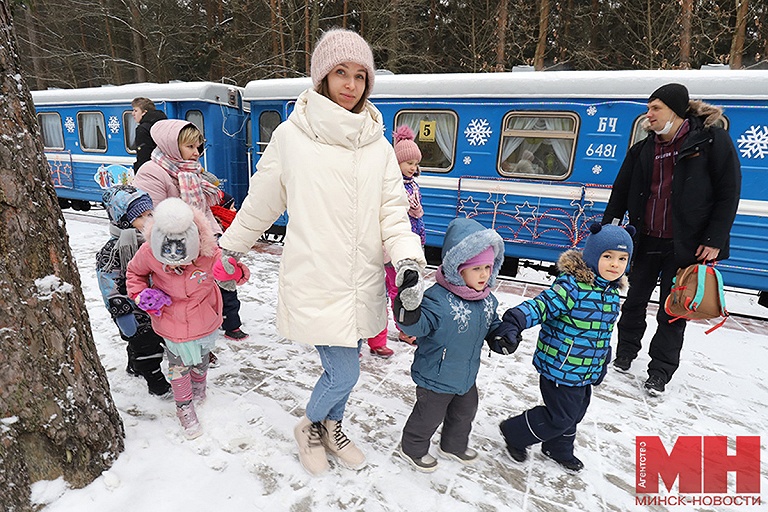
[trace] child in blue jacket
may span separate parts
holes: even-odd
[[[583,418],[590,402],[591,387],[601,382],[611,358],[610,339],[619,310],[620,291],[628,287],[625,274],[632,256],[634,227],[593,224],[583,252],[568,250],[559,257],[558,268],[561,273],[550,288],[534,298],[506,311],[497,334],[513,340],[522,330],[542,324],[532,363],[540,374],[539,384],[544,404],[502,422],[500,428],[510,456],[519,463],[527,460],[527,446],[541,442],[543,454],[570,471],[580,471],[584,465],[573,453],[577,425]],[[489,342],[492,350],[501,351],[492,338]]]
[[[442,253],[442,264],[436,271],[437,283],[426,290],[420,307],[413,311],[403,309],[398,294],[394,309],[396,320],[406,334],[417,337],[417,346],[410,374],[416,385],[416,403],[405,425],[399,450],[402,457],[419,471],[430,472],[437,468],[437,460],[428,453],[431,437],[442,422],[443,426],[438,455],[467,464],[474,462],[479,453],[468,447],[468,440],[478,404],[476,381],[484,340],[501,322],[496,311],[498,302],[491,292],[504,257],[503,239],[492,229],[487,229],[473,219],[457,218],[450,223],[446,232]]]

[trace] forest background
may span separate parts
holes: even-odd
[[[558,69],[590,70],[607,69],[685,69],[710,64],[728,65],[734,69],[763,65],[768,53],[768,0],[461,0],[285,0],[13,0],[12,7],[23,71],[32,89],[85,87],[124,83],[210,80],[244,86],[250,79],[307,76],[311,51],[322,31],[335,26],[359,31],[372,45],[377,65],[395,73],[426,73],[510,71],[516,66],[532,66],[535,70]]]

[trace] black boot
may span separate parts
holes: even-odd
[[[171,391],[171,385],[166,379],[159,366],[154,372],[145,372],[144,377],[148,386],[148,390],[151,395],[160,396],[165,395]]]
[[[136,377],[140,377],[141,375],[135,367],[135,363],[136,355],[130,343],[126,347],[127,354],[128,356],[128,360],[126,368],[126,372]]]

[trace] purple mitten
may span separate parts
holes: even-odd
[[[160,316],[162,312],[162,308],[172,303],[171,298],[166,293],[161,290],[150,288],[146,288],[140,292],[135,301],[137,306],[141,309],[156,316]]]

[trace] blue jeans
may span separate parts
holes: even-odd
[[[345,407],[351,392],[359,378],[360,371],[359,354],[363,342],[362,338],[358,343],[357,348],[334,346],[315,346],[319,353],[324,371],[314,388],[306,408],[306,416],[312,422],[318,422],[328,419],[336,421],[342,421],[344,415]]]

